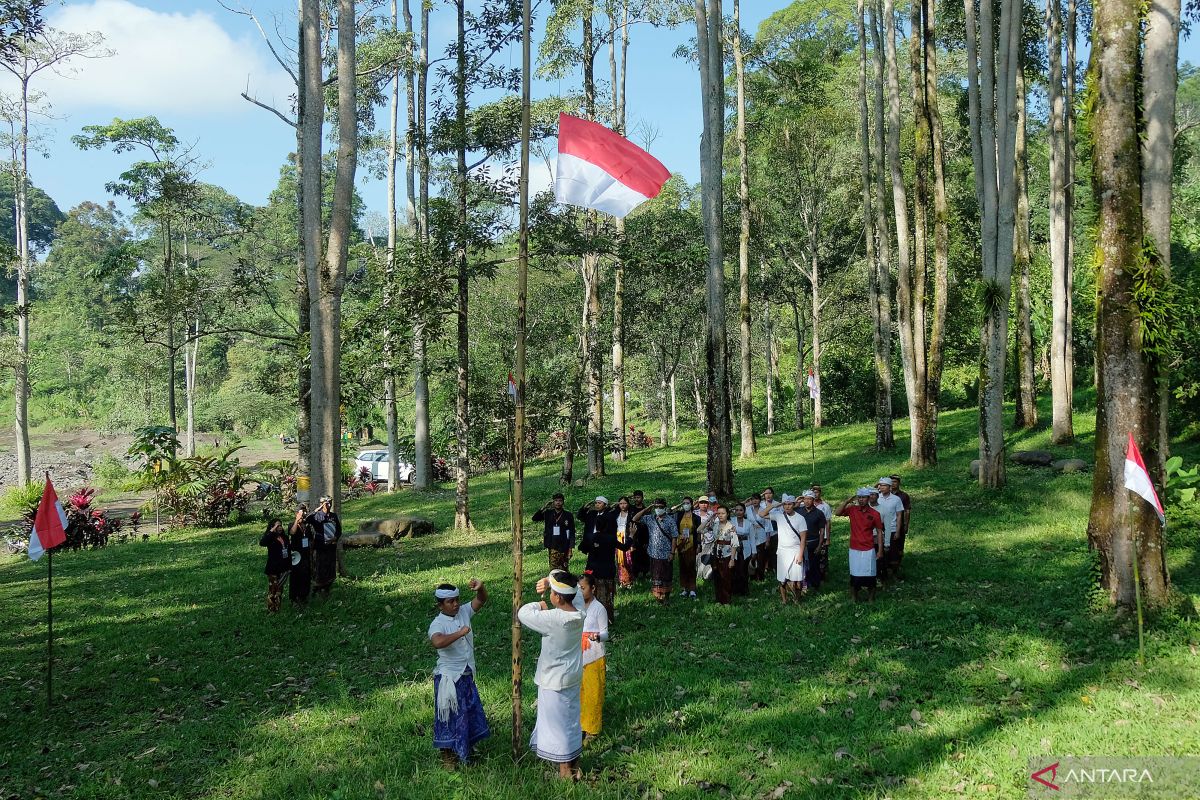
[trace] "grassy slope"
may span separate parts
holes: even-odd
[[[975,439],[975,415],[965,410],[943,415],[943,465],[907,478],[916,506],[905,579],[873,605],[851,605],[843,594],[846,525],[835,527],[833,591],[781,610],[767,585],[726,608],[704,599],[657,609],[644,586],[618,600],[604,736],[584,754],[591,787],[549,786],[542,766],[527,755],[515,768],[509,757],[507,480],[503,473],[472,481],[477,534],[444,534],[405,545],[401,553],[352,551],[348,563],[362,577],[302,614],[265,615],[258,526],[170,535],[163,540],[56,558],[57,711],[44,719],[44,565],[11,560],[0,567],[0,797],[347,797],[360,798],[699,797],[726,786],[733,797],[760,797],[789,780],[786,797],[1023,797],[1029,758],[1047,754],[1200,753],[1199,624],[1172,616],[1158,621],[1148,635],[1148,668],[1136,667],[1136,632],[1090,605],[1085,525],[1090,478],[1012,468],[1008,490],[983,493],[966,478]],[[429,739],[433,655],[425,640],[434,583],[482,577],[495,593],[476,630],[481,691],[494,731],[480,764],[453,775],[439,770]],[[574,505],[599,491],[611,497],[634,488],[674,496],[702,489],[703,442],[693,438],[677,448],[637,453],[609,477],[572,492]],[[870,453],[871,427],[858,426],[819,433],[819,476],[833,499],[902,465],[902,456]],[[809,478],[807,434],[764,438],[758,459],[739,465],[738,486],[793,490]],[[397,509],[430,514],[443,528],[453,517],[451,492],[368,499],[348,507],[349,522]],[[1170,566],[1177,586],[1194,599],[1200,590],[1194,527],[1174,532]],[[557,463],[531,467],[526,488],[537,502],[554,491]],[[530,584],[545,567],[536,532],[529,532],[526,554]],[[1080,418],[1079,456],[1090,452],[1091,419]],[[526,677],[525,737],[532,722],[534,687]],[[1015,437],[1014,447],[1045,445],[1045,432]],[[531,673],[538,644],[528,643],[525,660]]]

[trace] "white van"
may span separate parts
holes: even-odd
[[[378,481],[386,481],[388,468],[388,453],[386,449],[379,450],[363,450],[355,457],[355,468],[357,473],[365,469],[369,472],[372,478]],[[413,465],[400,460],[398,464],[398,478],[401,483],[410,483],[415,469]]]

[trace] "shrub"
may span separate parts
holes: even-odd
[[[32,481],[23,487],[9,487],[0,497],[0,511],[7,517],[31,518],[35,514],[43,493],[44,485],[37,481]]]
[[[93,471],[96,481],[106,489],[111,489],[123,491],[133,491],[139,488],[141,483],[140,479],[134,472],[126,466],[125,462],[109,454],[104,454],[93,463]]]

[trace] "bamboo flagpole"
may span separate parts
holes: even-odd
[[[1161,523],[1165,527],[1165,513],[1138,447],[1131,432],[1128,437],[1127,449],[1124,466],[1124,484],[1126,489],[1138,495],[1153,507]],[[1139,640],[1139,665],[1144,665],[1144,620],[1140,586],[1139,543],[1138,530],[1132,502],[1127,502],[1126,514],[1130,529],[1130,546],[1132,550],[1132,565]]]
[[[53,549],[66,541],[65,531],[67,524],[66,515],[55,491],[48,472],[46,472],[43,493],[36,512],[29,540],[28,553],[30,559],[36,561],[44,554],[48,556],[47,587],[47,670],[46,679],[47,701],[47,712],[52,708],[53,640],[53,609],[52,600],[53,580],[52,575]]]
[[[514,760],[520,756],[522,739],[521,632],[517,612],[521,604],[523,576],[523,487],[525,439],[526,337],[526,314],[529,254],[528,247],[530,131],[531,77],[531,0],[522,0],[522,95],[519,200],[517,328],[516,334],[515,375],[516,391],[514,425],[514,488],[512,506],[513,605],[512,616],[512,753]]]

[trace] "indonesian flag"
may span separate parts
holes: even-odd
[[[64,542],[66,538],[65,529],[67,522],[65,513],[51,482],[47,474],[43,495],[37,510],[28,549],[30,560],[38,560],[44,552]]]
[[[1138,448],[1130,432],[1124,467],[1125,487],[1139,495],[1154,507],[1162,523],[1165,524],[1165,514]]]
[[[560,114],[559,149],[555,182],[555,194],[558,202],[594,209],[622,218],[646,200],[657,196],[670,176],[669,171],[654,157],[630,141],[602,125],[566,114]]]
[[[511,372],[508,374],[508,384],[507,389],[508,393],[512,398],[515,403],[517,399],[517,387]]]
[[[808,372],[807,385],[811,399],[815,400],[819,398],[820,394],[819,384],[814,373],[813,369],[809,368]]]

